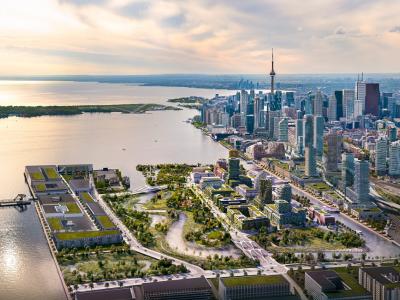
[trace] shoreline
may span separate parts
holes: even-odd
[[[0,119],[3,119],[11,117],[18,117],[25,118],[45,116],[70,116],[81,115],[87,113],[111,113],[134,114],[144,114],[148,112],[161,111],[178,111],[183,109],[176,106],[152,103],[134,103],[132,104],[116,104],[94,105],[81,105],[39,106],[0,106]]]

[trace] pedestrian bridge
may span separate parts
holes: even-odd
[[[167,189],[168,187],[167,185],[155,186],[151,186],[145,185],[147,186],[141,186],[143,187],[136,188],[132,190],[131,191],[132,194],[142,194],[155,193],[159,191]]]

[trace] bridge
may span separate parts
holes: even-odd
[[[4,200],[0,200],[0,207],[23,207],[27,205],[31,204],[31,200],[27,199],[25,194],[18,194],[14,199]]]
[[[167,189],[168,187],[167,185],[155,186],[151,186],[145,185],[147,186],[144,186],[131,190],[131,194],[142,194],[155,193],[159,191]]]

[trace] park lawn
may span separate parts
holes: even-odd
[[[92,197],[89,193],[85,192],[84,192],[80,193],[80,195],[81,199],[87,202],[94,202],[93,198]]]
[[[163,199],[157,199],[156,202],[154,202],[151,200],[150,200],[145,204],[143,206],[144,209],[149,210],[164,210],[168,209],[167,203],[167,199],[165,198],[161,198]]]
[[[56,231],[63,230],[64,228],[62,224],[61,219],[57,218],[48,218],[47,220],[51,229],[54,231]]]
[[[222,231],[218,230],[215,230],[210,232],[209,231],[208,236],[207,234],[208,239],[212,239],[216,240],[219,239],[219,240],[223,238],[223,234]]]
[[[187,217],[187,219],[184,225],[183,230],[183,237],[185,237],[188,232],[193,231],[202,230],[203,226],[203,225],[198,224],[194,221],[193,214],[192,212],[185,211],[185,213]]]
[[[283,246],[277,245],[279,246],[275,246],[267,247],[270,249],[279,252],[288,252],[297,251],[301,252],[308,251],[331,250],[345,249],[346,247],[338,241],[334,241],[331,243],[321,238],[316,237],[314,233],[314,228],[305,228],[303,229],[291,229],[290,232],[296,232],[300,235],[305,233],[307,237],[304,245],[298,245],[294,244]]]
[[[96,217],[98,221],[99,221],[101,225],[104,229],[108,229],[115,228],[115,226],[108,216],[104,215],[105,216],[98,216]]]
[[[66,203],[65,205],[67,206],[68,210],[67,214],[77,214],[81,213],[81,211],[79,207],[76,203],[70,202],[72,203]]]
[[[57,179],[59,178],[59,174],[57,172],[54,168],[45,168],[45,172],[48,178],[51,179]]]
[[[67,232],[57,233],[55,236],[61,240],[69,240],[86,238],[90,238],[103,236],[119,234],[121,233],[117,230],[109,230],[105,231],[92,231],[72,232]]]
[[[30,174],[31,178],[34,180],[43,180],[45,179],[42,173],[40,172],[34,172]]]

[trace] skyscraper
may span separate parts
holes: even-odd
[[[393,142],[397,140],[397,127],[395,126],[388,126],[387,131],[387,135],[390,142]]]
[[[313,104],[313,114],[316,116],[322,116],[323,114],[323,96],[321,91],[319,90],[318,90],[315,95],[314,101]]]
[[[386,137],[382,136],[381,136],[376,140],[375,149],[375,169],[376,173],[378,176],[382,176],[386,174],[386,169],[387,171],[386,164],[388,148],[388,142]]]
[[[342,180],[344,189],[347,187],[352,186],[354,182],[354,157],[353,153],[346,153],[346,152],[342,154]]]
[[[281,113],[280,111],[267,111],[266,114],[266,123],[268,135],[270,139],[273,139],[275,130],[275,119],[276,117],[280,117]]]
[[[369,196],[369,187],[370,189],[369,180],[369,162],[365,160],[360,160],[356,159],[355,162],[354,184],[353,189],[356,195],[356,198],[357,202],[365,202],[369,201],[370,197]]]
[[[246,117],[248,113],[247,110],[248,108],[249,96],[247,92],[248,91],[242,90],[240,94],[240,110],[241,120],[241,124],[245,126],[246,122]]]
[[[304,148],[307,147],[313,147],[314,137],[313,138],[314,132],[314,119],[312,115],[305,115],[303,121],[303,132]]]
[[[286,117],[282,118],[281,119],[279,122],[279,135],[278,140],[282,142],[288,142],[288,118]]]
[[[228,160],[228,179],[231,180],[239,180],[240,172],[240,161],[238,158],[234,157],[230,157]]]
[[[366,90],[366,83],[363,79],[363,74],[360,81],[360,79],[359,78],[356,82],[355,89],[355,93],[354,112],[354,117],[362,116],[363,115],[365,110]]]
[[[336,99],[334,95],[333,95],[329,98],[329,102],[327,116],[329,121],[333,121],[337,120],[337,104]]]
[[[334,92],[334,96],[336,103],[336,114],[337,120],[339,120],[344,116],[343,111],[343,91],[336,91]]]
[[[256,96],[254,102],[254,129],[256,129],[262,127],[263,123],[264,103],[264,97],[262,97]]]
[[[380,91],[379,87],[379,83],[366,83],[365,107],[364,111],[365,113],[366,114],[371,114],[375,116],[379,116],[380,114],[379,109]]]
[[[301,111],[298,111],[297,113],[298,117],[295,122],[296,130],[295,128],[296,135],[297,149],[297,153],[301,155],[303,154],[303,142],[304,144],[303,137],[303,120],[301,117]]]
[[[274,88],[274,83],[275,85],[274,79],[276,74],[274,70],[274,61],[273,48],[272,50],[272,54],[271,69],[270,73],[271,81],[270,91],[272,96],[273,96],[275,91]]]
[[[314,125],[313,142],[313,146],[316,150],[316,154],[318,157],[322,157],[323,153],[323,144],[324,124],[324,118],[321,116],[314,116]]]
[[[346,120],[351,120],[354,116],[354,106],[355,94],[354,90],[343,90],[343,107],[344,109],[343,113]]]
[[[316,164],[316,159],[315,150],[313,146],[311,145],[312,146],[307,146],[304,148],[305,154],[305,175],[310,177],[314,177],[318,175],[317,173]]]
[[[324,152],[325,170],[328,172],[333,172],[337,171],[338,167],[339,157],[339,151],[341,140],[341,136],[339,135],[335,132],[331,132],[326,135],[327,150],[325,154]]]
[[[400,141],[396,141],[391,143],[389,149],[389,175],[392,176],[400,176]]]

